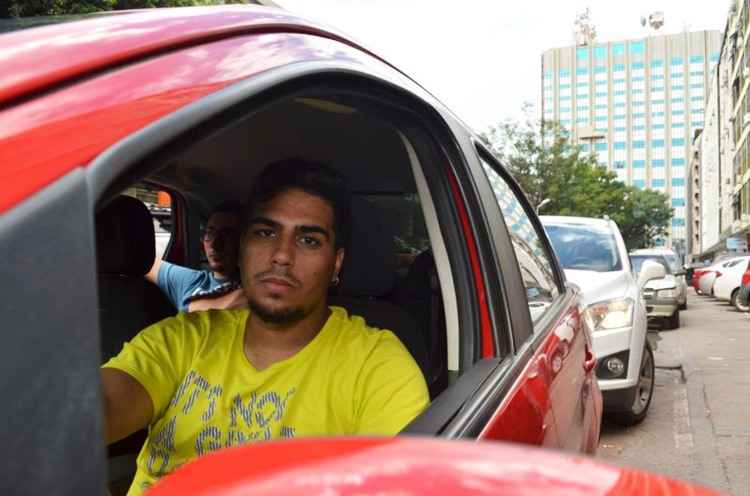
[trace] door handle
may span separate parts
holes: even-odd
[[[596,358],[591,350],[589,344],[588,346],[588,342],[585,347],[585,360],[583,366],[585,372],[591,372],[595,368],[596,364]]]

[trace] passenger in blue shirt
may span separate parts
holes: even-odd
[[[203,247],[209,268],[201,270],[192,269],[173,264],[157,258],[146,277],[152,282],[158,285],[175,307],[180,311],[202,310],[212,308],[227,308],[247,304],[240,296],[240,288],[238,262],[239,229],[241,216],[239,208],[231,205],[225,205],[216,209],[210,216],[201,237]]]

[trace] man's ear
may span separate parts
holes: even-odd
[[[334,273],[333,277],[335,278],[340,276],[340,273],[344,258],[345,252],[344,248],[340,248],[336,250],[335,259]]]

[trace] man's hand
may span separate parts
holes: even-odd
[[[144,428],[151,422],[153,415],[153,403],[146,389],[136,380],[125,372],[112,368],[101,368],[101,374],[104,402],[105,424],[105,437],[108,445]]]
[[[230,309],[247,308],[248,304],[245,294],[242,288],[240,288],[219,296],[208,296],[195,299],[189,303],[188,310],[190,312],[202,310],[217,309]]]
[[[157,257],[148,273],[145,275],[146,279],[155,284],[158,284],[158,276],[159,270],[161,263],[161,258]]]

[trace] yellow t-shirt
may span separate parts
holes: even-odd
[[[102,366],[124,370],[148,390],[154,406],[154,414],[145,443],[137,459],[137,472],[128,495],[139,495],[160,477],[193,458],[221,448],[269,439],[330,435],[395,435],[427,406],[429,398],[425,381],[419,368],[407,350],[392,332],[369,328],[361,317],[349,316],[343,308],[331,307],[331,315],[317,336],[295,355],[260,371],[254,368],[245,355],[243,346],[248,310],[217,310],[180,314],[144,329],[115,357]]]

